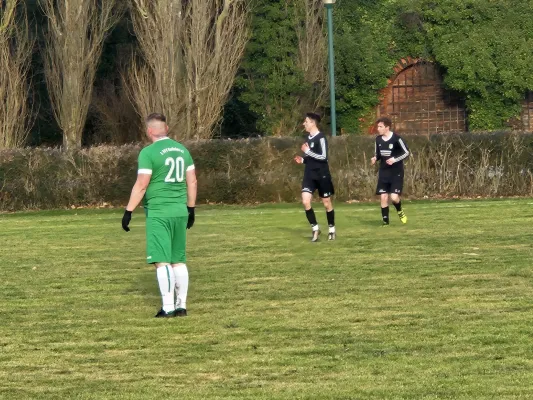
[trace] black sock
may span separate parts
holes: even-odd
[[[311,207],[310,209],[305,211],[307,219],[308,219],[309,223],[313,226],[317,225],[317,222],[315,214],[313,209]]]
[[[335,213],[333,209],[330,211],[326,211],[327,219],[329,227],[331,227],[335,226]]]
[[[397,202],[399,203],[395,203],[393,202],[394,207],[396,208],[397,212],[400,212],[402,210],[401,201]]]
[[[388,206],[386,207],[382,207],[381,210],[382,214],[383,222],[389,223],[389,208]]]

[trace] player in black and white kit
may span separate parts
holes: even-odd
[[[298,164],[305,164],[305,169],[302,184],[302,202],[304,206],[307,218],[312,227],[312,235],[311,242],[317,242],[320,232],[314,211],[311,205],[313,193],[317,190],[326,210],[327,219],[329,227],[328,240],[335,240],[336,236],[334,217],[334,211],[331,197],[334,193],[334,189],[328,163],[328,144],[325,135],[319,131],[317,126],[320,121],[320,115],[313,113],[307,113],[303,125],[305,129],[309,134],[306,141],[301,147],[304,156],[295,156],[294,159]]]
[[[375,154],[371,160],[372,166],[380,159],[380,164],[376,194],[380,195],[383,226],[389,225],[389,196],[395,208],[402,223],[407,223],[407,217],[402,209],[401,200],[400,196],[403,188],[404,172],[404,161],[410,154],[407,146],[401,137],[391,131],[391,119],[383,117],[376,120],[377,129],[379,134],[376,138],[375,147]]]

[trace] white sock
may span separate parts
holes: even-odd
[[[312,231],[314,232],[319,230],[319,225],[317,224],[318,225],[313,225],[312,227]]]
[[[171,266],[167,265],[168,266],[159,267],[156,269],[156,273],[160,291],[162,299],[162,307],[163,311],[167,312],[171,312],[175,310],[174,295],[174,289],[176,282],[174,272]]]
[[[329,233],[335,233],[335,226],[330,226],[329,229]]]
[[[187,266],[184,264],[173,267],[175,278],[176,276],[176,308],[181,308],[186,309],[186,303],[188,290],[189,280],[189,276]]]

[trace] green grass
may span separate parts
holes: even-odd
[[[163,399],[533,399],[533,370],[532,203],[529,198],[497,201],[405,202],[409,223],[403,227],[391,208],[392,226],[380,228],[379,204],[336,205],[338,241],[309,243],[309,228],[299,205],[249,207],[198,207],[196,224],[189,235],[189,266],[190,270],[189,317],[161,320],[152,317],[161,305],[153,268],[144,263],[144,219],[140,211],[135,212],[129,234],[120,229],[121,210],[81,210],[0,214],[0,399]],[[325,227],[325,214],[319,204],[315,204],[319,221]]]

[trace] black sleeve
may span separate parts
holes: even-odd
[[[402,152],[398,157],[395,157],[396,162],[401,161],[405,159],[409,156],[410,153],[407,146],[403,140],[401,139],[403,138],[398,138],[398,143],[399,147]]]
[[[320,153],[315,152],[311,150],[307,150],[306,155],[310,158],[312,158],[321,161],[327,161],[327,145],[325,137],[320,137],[319,144],[320,142]]]
[[[377,138],[376,137],[375,146],[375,154],[376,160],[380,160],[381,158],[380,152],[378,150]]]

